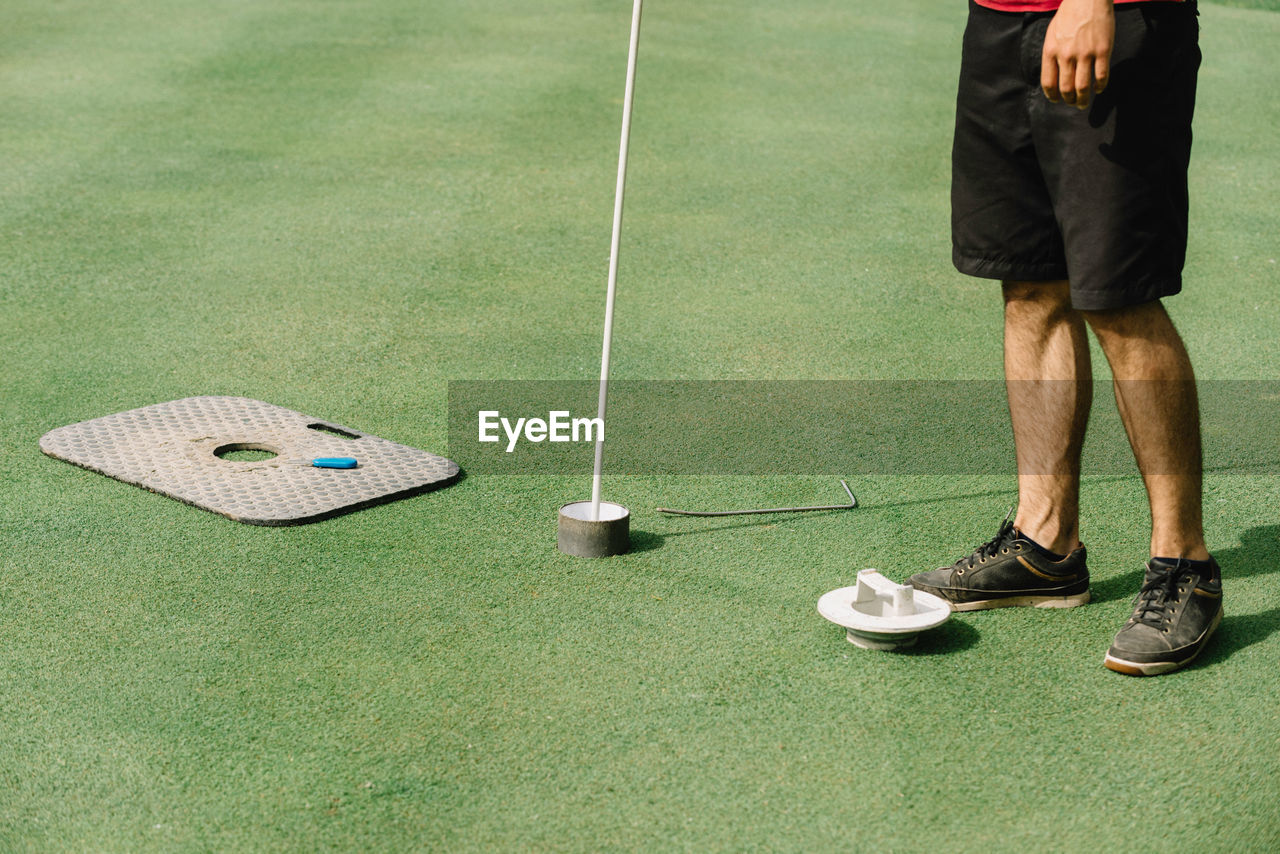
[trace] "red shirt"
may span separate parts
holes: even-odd
[[[1061,4],[1061,0],[974,0],[979,5],[1000,11],[1015,12],[1038,12],[1055,11]],[[1114,0],[1115,3],[1144,2],[1147,0]]]

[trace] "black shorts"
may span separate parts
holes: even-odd
[[[964,274],[1013,281],[1070,280],[1073,307],[1096,311],[1142,303],[1180,292],[1187,237],[1187,173],[1192,139],[1191,126],[1200,58],[1196,3],[1155,2],[1118,5],[1110,83],[1086,110],[1047,101],[1039,84],[1043,42],[1052,13],[1001,13],[971,3],[964,39],[953,154],[952,223],[954,265]]]

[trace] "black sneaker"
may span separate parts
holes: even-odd
[[[967,611],[1016,606],[1030,606],[1042,608],[1068,608],[1086,604],[1090,600],[1086,548],[1082,545],[1060,561],[1054,561],[1044,555],[1006,519],[995,538],[953,565],[912,576],[907,583],[915,588],[938,596],[950,603],[953,611]]]
[[[1138,595],[1132,615],[1116,636],[1104,659],[1105,667],[1129,675],[1157,675],[1177,669],[1191,662],[1200,652],[1220,622],[1223,614],[1220,569],[1211,557],[1208,571],[1193,569],[1185,559],[1172,562],[1154,559],[1147,564],[1144,583]]]

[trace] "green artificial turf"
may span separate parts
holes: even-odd
[[[1280,11],[1280,0],[1213,0],[1213,2],[1224,5],[1255,9],[1259,9],[1273,11]]]
[[[589,494],[585,477],[471,474],[446,490],[298,528],[247,527],[40,455],[38,436],[63,424],[195,394],[244,394],[414,446],[446,453],[450,380],[589,380],[596,376],[630,4],[617,0],[87,3],[10,0],[0,32],[0,358],[0,848],[7,851],[518,850],[1273,850],[1280,842],[1274,675],[1280,644],[1280,477],[1211,470],[1206,482],[1207,536],[1226,573],[1226,620],[1198,665],[1159,680],[1125,679],[1100,664],[1138,586],[1149,526],[1143,491],[1133,471],[1092,474],[1083,490],[1095,603],[1066,613],[1016,610],[957,616],[902,655],[858,651],[813,610],[818,596],[874,566],[895,578],[954,559],[990,537],[1015,494],[1009,476],[877,474],[854,479],[860,509],[785,517],[685,519],[658,516],[655,506],[771,506],[839,500],[836,477],[784,472],[772,477],[644,475],[606,477],[606,496],[633,509],[633,553],[598,562],[555,551],[555,507]],[[789,2],[649,3],[637,87],[613,367],[619,379],[767,380],[998,379],[1000,303],[991,283],[959,277],[949,265],[947,194],[950,125],[963,3],[808,0]],[[1277,257],[1277,15],[1202,3],[1202,67],[1192,174],[1193,232],[1185,293],[1168,302],[1204,379],[1280,379]],[[751,442],[750,414],[725,442]]]

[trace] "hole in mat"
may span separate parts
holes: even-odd
[[[279,451],[267,445],[256,443],[232,443],[219,446],[213,450],[214,455],[220,459],[235,462],[252,462],[268,460],[278,456]]]

